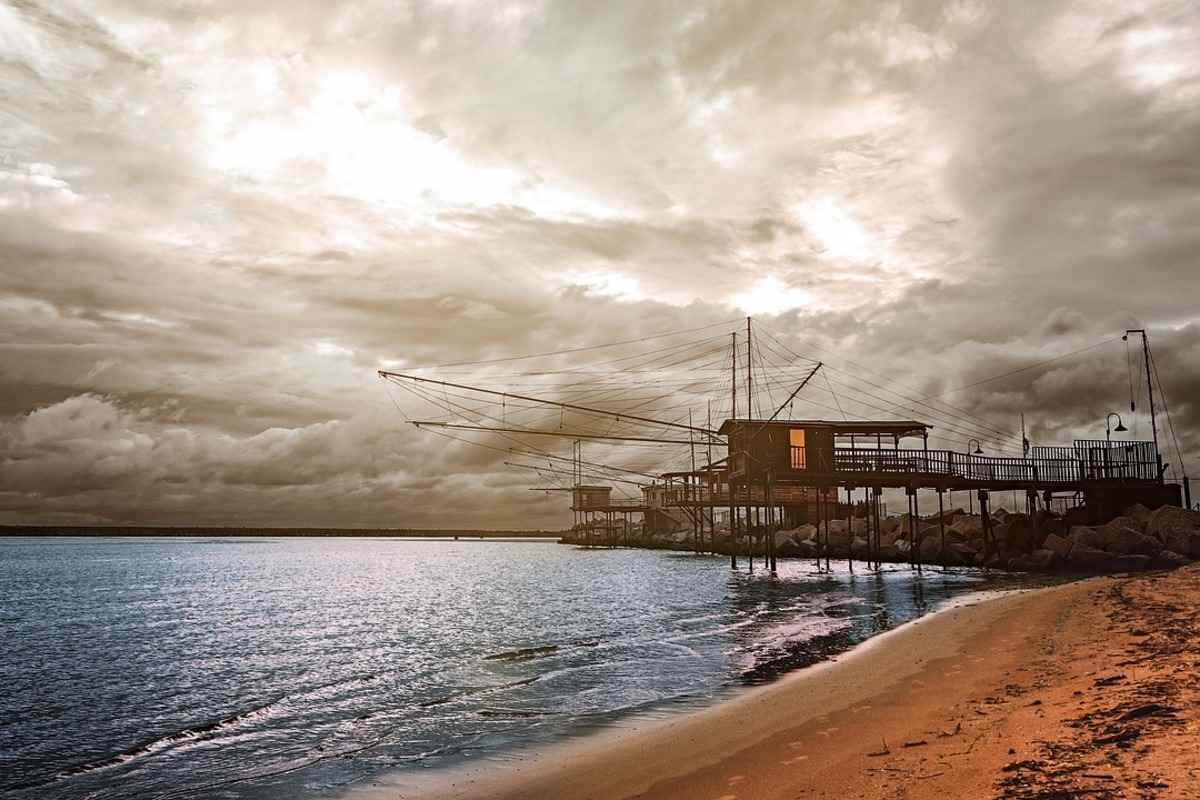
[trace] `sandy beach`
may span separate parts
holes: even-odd
[[[1200,670],[1200,566],[1163,574],[1094,578],[1050,588],[966,602],[884,634],[833,661],[797,673],[704,710],[606,732],[522,757],[508,765],[423,777],[399,775],[355,791],[362,798],[477,800],[615,800],[619,798],[745,800],[774,798],[1121,797],[1195,797],[1200,789]]]

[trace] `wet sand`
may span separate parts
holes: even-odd
[[[354,792],[360,798],[479,800],[615,800],[619,798],[741,800],[776,798],[938,798],[1199,797],[1200,789],[1200,569],[1199,564],[1170,573],[1089,580],[968,603],[913,622],[878,637],[843,656],[697,712],[610,731],[522,757],[506,765],[428,776],[398,775]]]

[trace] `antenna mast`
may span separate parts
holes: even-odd
[[[1145,329],[1128,329],[1123,337],[1127,342],[1128,334],[1140,334],[1143,341],[1143,352],[1145,364],[1153,441],[1155,450],[1157,474],[1158,479],[1161,483],[1164,470],[1162,462],[1162,457],[1159,447],[1156,420],[1156,408],[1155,404],[1148,337]]]
[[[747,395],[747,419],[752,419],[754,415],[754,409],[753,405],[754,397],[752,389],[752,348],[751,317],[746,317],[746,325],[747,373],[746,377]]]

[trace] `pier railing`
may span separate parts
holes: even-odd
[[[1150,480],[1156,477],[1155,462],[1144,443],[1122,443],[1118,446],[1096,448],[1089,442],[1078,442],[1075,447],[1035,448],[1036,453],[1030,457],[1003,457],[967,454],[944,450],[837,448],[833,451],[832,464],[822,466],[834,473],[861,473],[943,477],[948,479],[981,484],[996,483],[1021,483],[1048,487],[1058,484],[1075,485],[1087,480],[1108,479]]]

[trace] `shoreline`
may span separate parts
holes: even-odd
[[[688,794],[661,794],[665,787],[729,759],[726,753],[742,751],[803,723],[849,710],[852,706],[914,674],[928,659],[950,655],[973,629],[1011,615],[1038,596],[1092,582],[1080,581],[1033,589],[985,590],[951,600],[946,606],[870,638],[826,660],[795,671],[765,685],[740,688],[711,705],[684,712],[661,711],[642,715],[539,749],[518,751],[478,763],[428,770],[402,770],[375,777],[368,784],[355,786],[336,796],[356,800],[495,800],[654,797],[692,797]],[[915,645],[926,654],[913,661],[907,655]],[[792,706],[786,715],[780,713],[780,703]],[[882,681],[872,677],[885,672]]]
[[[406,771],[385,775],[338,795],[357,800],[602,800],[692,798],[743,800],[808,797],[902,797],[933,800],[948,797],[1118,797],[1120,787],[1134,788],[1145,797],[1187,797],[1200,785],[1200,757],[1192,744],[1200,733],[1200,641],[1195,632],[1200,621],[1200,567],[1166,573],[1094,578],[954,604],[874,637],[839,656],[700,710],[603,731],[496,763],[439,771]]]

